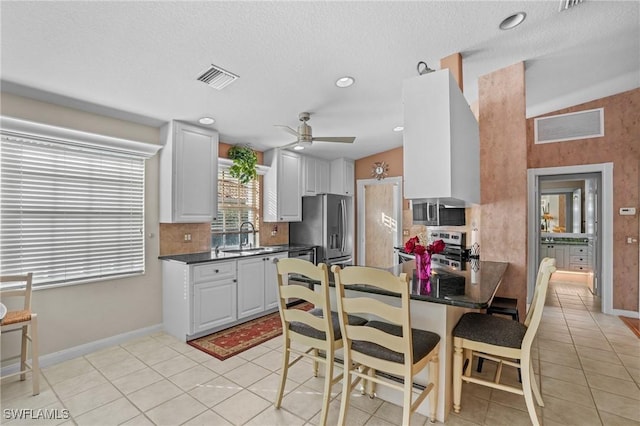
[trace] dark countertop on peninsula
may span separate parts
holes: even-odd
[[[236,259],[254,256],[263,256],[274,253],[287,252],[292,252],[310,249],[316,246],[312,245],[286,244],[285,245],[269,246],[268,247],[273,249],[273,251],[253,254],[235,253],[224,252],[222,248],[217,254],[213,251],[186,254],[166,255],[157,257],[161,260],[174,261],[188,264],[192,264],[218,261]]]
[[[387,269],[394,274],[406,273],[409,277],[410,295],[412,300],[416,300],[476,309],[486,309],[492,300],[508,266],[508,262],[478,261],[468,264],[468,270],[451,272],[433,268],[430,280],[419,280],[415,274],[415,261],[408,261]],[[363,284],[350,286],[346,288],[365,292],[395,296],[399,294],[382,291]],[[313,282],[304,278],[295,277],[296,281]],[[333,286],[333,273],[329,273],[331,284]]]

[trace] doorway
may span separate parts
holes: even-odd
[[[542,258],[547,256],[556,258],[558,275],[569,281],[575,280],[589,286],[594,295],[601,296],[602,312],[612,314],[612,281],[613,207],[612,193],[613,171],[612,163],[533,169],[528,169],[528,277],[528,301],[532,298],[535,282],[535,273]]]
[[[358,219],[358,265],[363,265],[382,268],[387,268],[393,266],[395,262],[394,255],[394,247],[401,245],[402,219],[402,177],[391,177],[383,180],[365,179],[357,181]]]

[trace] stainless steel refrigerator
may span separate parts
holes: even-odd
[[[330,194],[323,194],[310,197],[303,197],[302,204],[302,222],[293,222],[289,224],[290,244],[312,244],[318,246],[316,257],[318,263],[325,263],[330,266],[335,264],[340,265],[353,265],[353,242],[354,236],[353,201],[352,197]]]

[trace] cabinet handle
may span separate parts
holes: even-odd
[[[217,269],[215,269],[215,273],[219,273],[219,270]]]
[[[235,282],[233,283],[237,282],[237,279],[233,279],[232,282]]]

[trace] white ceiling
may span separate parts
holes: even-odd
[[[278,123],[296,128],[298,112],[310,111],[314,136],[356,136],[354,145],[317,142],[304,153],[330,158],[341,156],[356,159],[402,145],[402,135],[391,130],[403,121],[401,94],[402,80],[417,75],[416,66],[420,60],[437,69],[440,59],[458,51],[463,55],[464,94],[470,103],[478,100],[477,77],[521,61],[526,63],[527,111],[528,117],[623,91],[640,87],[640,1],[587,1],[568,11],[558,12],[560,0],[552,1],[482,1],[274,2],[98,1],[64,2],[1,1],[0,5],[1,25],[1,90],[153,125],[173,119],[193,121],[205,115],[214,117],[222,142],[249,144],[260,151],[289,143],[295,138],[273,125]],[[239,75],[240,79],[219,92],[196,80],[197,76],[212,63]],[[527,12],[527,19],[521,26],[507,32],[497,29],[501,20],[517,11]],[[334,81],[345,74],[355,77],[356,83],[346,90],[335,87]]]

